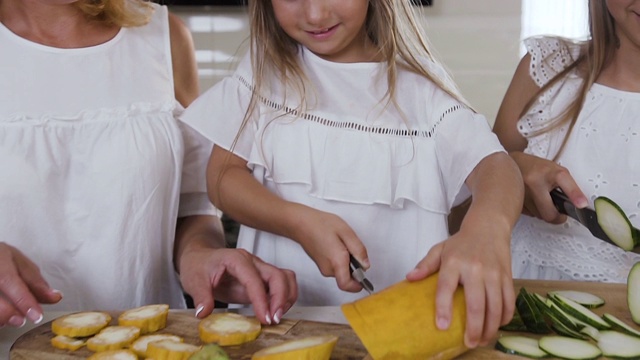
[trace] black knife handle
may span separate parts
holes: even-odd
[[[566,204],[571,202],[570,201],[569,199],[561,190],[557,189],[553,189],[550,193],[554,205],[559,212],[566,215],[570,215],[569,214],[566,208]]]

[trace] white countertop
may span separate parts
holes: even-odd
[[[294,307],[285,314],[284,318],[299,319],[322,322],[346,324],[346,320],[339,307]],[[12,345],[21,335],[38,326],[29,322],[21,328],[16,328],[8,326],[0,329],[0,359],[9,359],[9,352]],[[56,318],[71,313],[64,311],[50,311],[45,313],[42,324],[46,323]],[[237,309],[240,314],[252,315],[251,309]],[[188,312],[193,310],[184,310]]]

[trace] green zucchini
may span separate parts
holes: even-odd
[[[597,359],[602,355],[602,351],[596,346],[588,341],[561,336],[543,336],[538,343],[540,348],[551,355],[561,359],[582,360],[593,360]]]
[[[638,230],[634,228],[624,211],[612,200],[601,195],[594,200],[594,205],[598,223],[609,239],[621,248],[627,251],[631,251],[638,245],[639,237]]]
[[[522,320],[517,310],[517,308],[513,316],[511,321],[507,324],[500,327],[500,330],[506,331],[510,331],[525,332],[528,330],[526,326]]]
[[[632,267],[629,273],[627,280],[627,299],[629,310],[631,314],[632,319],[636,324],[640,324],[640,262],[636,262]]]
[[[522,336],[513,336],[503,336],[498,339],[495,345],[496,349],[505,353],[509,354],[522,356],[536,359],[548,357],[549,355],[538,346],[538,340],[533,338]]]
[[[589,325],[584,324],[586,325],[580,330],[580,333],[587,335],[587,336],[596,341],[597,341],[600,335],[600,334],[599,330]]]
[[[605,304],[605,300],[600,297],[590,293],[580,291],[570,290],[558,290],[549,292],[549,295],[552,296],[558,294],[570,299],[588,308],[596,308],[601,306]]]
[[[536,304],[532,296],[528,293],[524,287],[520,289],[520,290],[516,298],[516,308],[529,332],[541,334],[546,334],[552,331],[546,322],[542,313]]]
[[[640,359],[640,338],[627,334],[615,331],[607,330],[609,331],[601,331],[597,344],[605,357],[615,359]]]
[[[585,323],[596,328],[596,329],[601,330],[610,328],[609,324],[599,316],[584,306],[560,294],[555,294],[550,297],[558,307],[568,314]]]
[[[633,336],[640,337],[640,331],[633,328],[627,324],[623,321],[611,314],[607,313],[601,315],[603,319],[609,323],[614,330],[618,330]]]

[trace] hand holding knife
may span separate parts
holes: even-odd
[[[361,284],[364,289],[370,294],[375,290],[371,282],[366,278],[362,265],[350,254],[350,269],[352,277]]]

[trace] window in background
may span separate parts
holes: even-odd
[[[522,23],[521,38],[524,39],[531,36],[540,35],[557,35],[570,38],[579,39],[585,39],[588,35],[588,0],[522,0]],[[524,55],[527,51],[521,45],[520,56]]]

